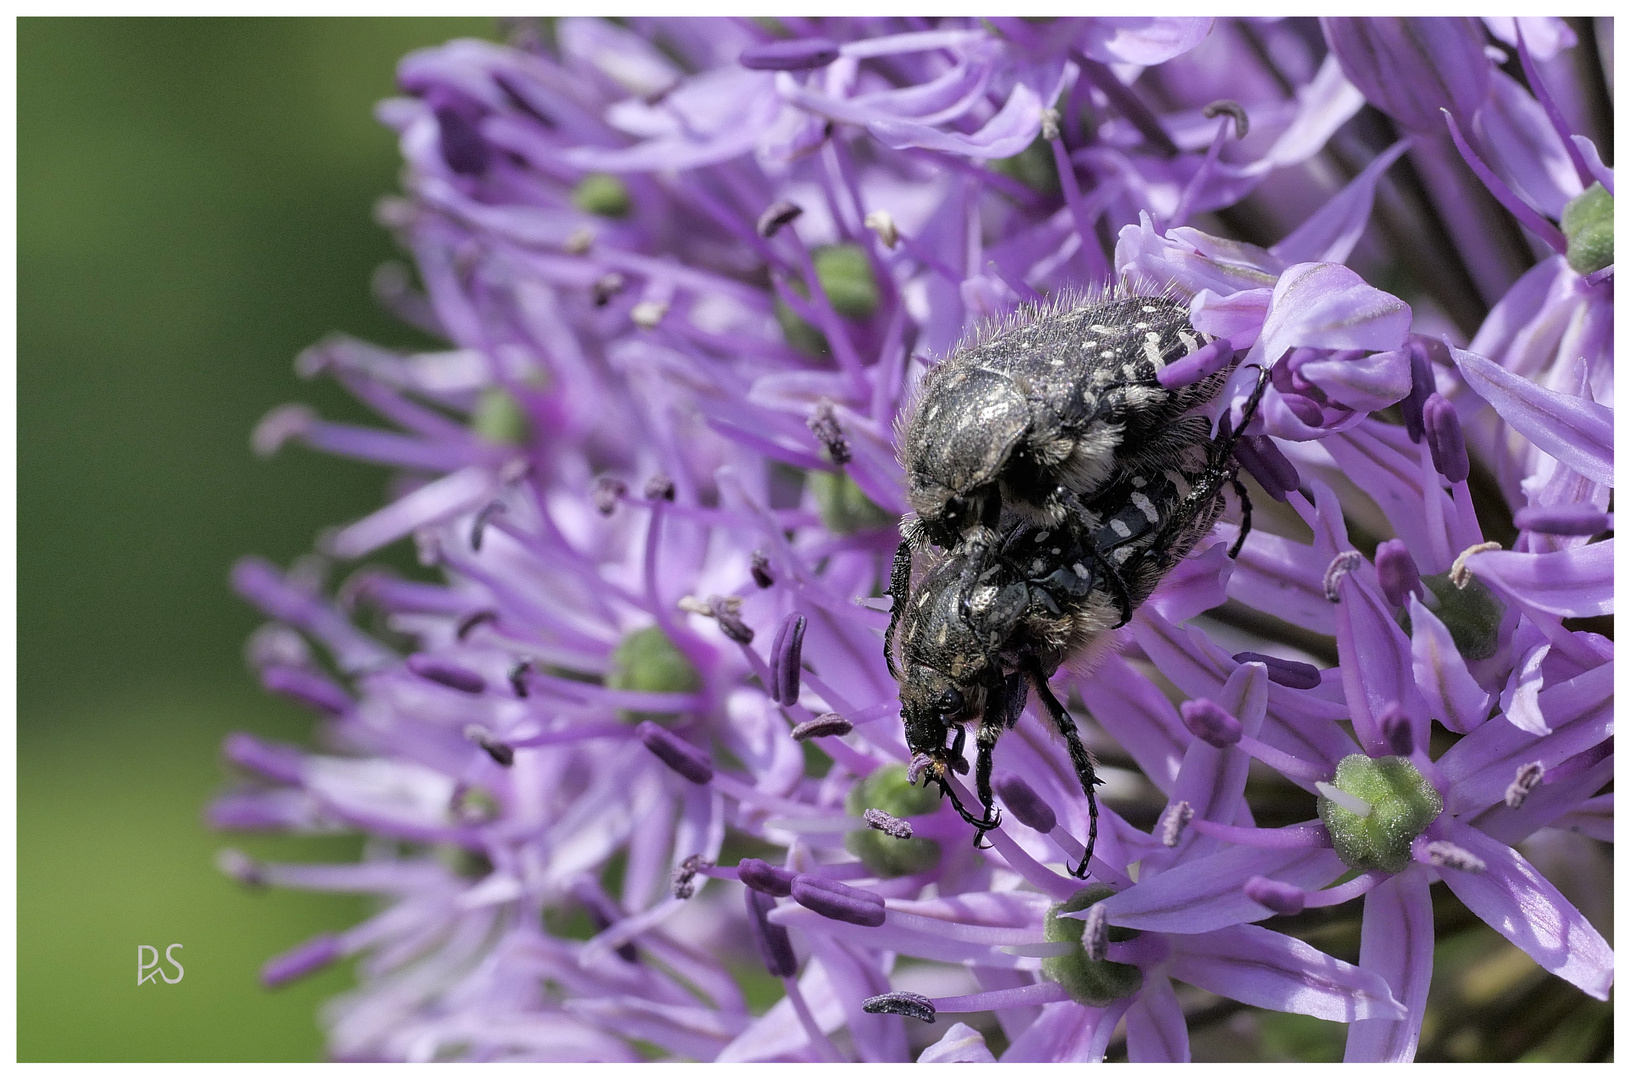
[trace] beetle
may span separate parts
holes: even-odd
[[[1213,340],[1190,326],[1187,305],[1168,295],[1112,295],[1089,299],[1071,295],[1052,303],[1027,307],[982,330],[927,373],[914,403],[902,411],[896,430],[911,512],[904,518],[889,581],[897,615],[910,578],[913,553],[929,545],[961,553],[964,574],[982,573],[1004,513],[1044,526],[1059,526],[1078,516],[1100,491],[1132,475],[1170,468],[1192,443],[1191,433],[1173,427],[1174,420],[1218,395],[1230,374],[1221,369],[1187,385],[1164,387],[1158,377],[1163,368]],[[886,636],[886,656],[890,656],[898,617],[892,617]]]
[[[1082,742],[1073,719],[1048,686],[1048,679],[1066,662],[1086,671],[1115,640],[1108,632],[1126,623],[1160,583],[1211,529],[1223,511],[1226,484],[1241,492],[1232,455],[1269,382],[1264,369],[1238,426],[1214,439],[1203,416],[1180,417],[1168,431],[1178,448],[1160,464],[1146,458],[1145,469],[1123,476],[1058,525],[1039,525],[1015,513],[1001,517],[998,543],[978,555],[959,547],[943,555],[898,602],[900,662],[898,666],[903,723],[916,774],[938,782],[961,816],[976,829],[975,844],[1000,823],[991,791],[992,752],[1002,732],[1015,725],[1032,691],[1065,741],[1091,812],[1085,856],[1070,873],[1085,878],[1097,836],[1096,763]],[[982,810],[978,817],[960,803],[948,773],[967,769],[963,751],[969,723],[976,725],[975,783]],[[1241,541],[1250,527],[1244,514]]]

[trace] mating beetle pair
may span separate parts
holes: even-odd
[[[1096,769],[1071,717],[1049,688],[1048,679],[1067,661],[1084,667],[1111,642],[1107,632],[1121,625],[1214,525],[1223,509],[1223,486],[1232,484],[1242,500],[1244,538],[1251,512],[1232,460],[1233,448],[1267,387],[1264,371],[1239,426],[1213,438],[1208,421],[1193,412],[1220,394],[1230,374],[1221,368],[1184,385],[1164,386],[1159,373],[1209,341],[1190,326],[1186,306],[1168,297],[1131,295],[1031,309],[956,351],[927,375],[920,397],[900,431],[911,505],[891,571],[892,616],[885,640],[886,659],[901,688],[902,713],[915,772],[938,782],[979,838],[998,825],[991,788],[992,753],[1001,732],[1015,725],[1032,689],[1066,742],[1092,816],[1086,853],[1071,873],[1085,878],[1097,836]],[[968,770],[963,751],[969,722],[976,723],[976,790],[982,805],[979,817],[961,805],[948,773]],[[912,580],[914,554],[932,545],[944,550],[915,584]]]

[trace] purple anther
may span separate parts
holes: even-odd
[[[1467,872],[1483,872],[1486,868],[1485,861],[1473,853],[1449,841],[1440,840],[1426,843],[1424,850],[1428,865]]]
[[[1295,466],[1281,451],[1272,438],[1261,436],[1244,436],[1235,444],[1234,454],[1270,496],[1278,501],[1287,501],[1288,492],[1297,490],[1301,484],[1301,478]]]
[[[1253,876],[1245,882],[1244,891],[1249,899],[1281,915],[1296,915],[1306,907],[1306,894],[1303,889],[1290,884],[1261,876]]]
[[[866,998],[862,1004],[864,1013],[875,1014],[901,1015],[931,1023],[936,1019],[936,1009],[932,1000],[923,995],[908,991],[891,991],[884,994]]]
[[[1224,368],[1233,358],[1235,351],[1229,339],[1219,338],[1197,349],[1193,352],[1169,363],[1157,373],[1157,381],[1163,388],[1170,389],[1191,385]]]
[[[1470,469],[1463,431],[1455,408],[1444,398],[1435,392],[1427,400],[1423,408],[1424,425],[1435,468],[1451,483],[1458,483],[1467,479]]]
[[[768,913],[776,907],[773,897],[751,888],[744,890],[746,907],[749,914],[749,925],[764,964],[771,975],[781,978],[791,977],[797,973],[797,959],[785,928],[769,921]]]
[[[869,808],[863,811],[863,819],[868,827],[897,839],[912,839],[913,829],[909,822],[876,808]]]
[[[628,488],[626,483],[613,477],[601,476],[596,479],[591,491],[591,499],[598,512],[603,516],[609,516],[615,511],[618,501],[627,494]]]
[[[686,779],[696,784],[705,785],[712,780],[714,772],[712,764],[706,753],[651,721],[642,721],[637,728],[637,732],[644,745],[672,769]]]
[[[715,595],[708,598],[708,609],[716,620],[721,630],[727,638],[741,645],[750,645],[756,633],[740,617],[741,598],[733,596],[721,596]]]
[[[1307,396],[1295,393],[1281,393],[1281,400],[1288,410],[1308,427],[1321,427],[1324,422],[1324,410],[1318,402]]]
[[[479,674],[459,665],[424,654],[414,654],[407,658],[406,665],[408,670],[417,676],[467,694],[478,695],[486,690],[486,680]]]
[[[1402,757],[1407,757],[1415,751],[1415,736],[1409,717],[1398,702],[1389,702],[1383,709],[1377,719],[1378,726],[1390,753]]]
[[[462,176],[479,176],[486,172],[492,162],[493,151],[474,123],[457,109],[444,106],[434,109],[440,132],[440,145],[442,156],[450,169]]]
[[[1408,345],[1410,355],[1412,386],[1410,394],[1400,402],[1408,433],[1413,442],[1419,443],[1424,433],[1423,408],[1427,399],[1436,391],[1436,381],[1433,374],[1428,344],[1423,339],[1413,338]]]
[[[465,736],[480,747],[498,764],[506,768],[512,766],[514,761],[514,749],[506,743],[492,738],[490,733],[480,726],[472,724],[465,729]]]
[[[293,699],[324,712],[339,715],[348,711],[353,703],[352,698],[341,687],[322,675],[304,668],[282,665],[268,665],[260,670],[260,681],[267,690]]]
[[[1391,606],[1404,607],[1412,594],[1419,596],[1423,595],[1423,588],[1418,567],[1405,544],[1397,539],[1390,539],[1378,545],[1375,555],[1375,563],[1379,581],[1384,595]]]
[[[752,553],[750,571],[753,580],[760,589],[769,589],[775,582],[768,555],[763,550],[756,550]]]
[[[675,500],[677,491],[675,482],[667,473],[658,472],[649,477],[644,486],[643,493],[646,499],[656,501],[666,501],[671,502]]]
[[[803,906],[828,918],[866,927],[878,927],[885,922],[886,910],[883,897],[869,891],[854,888],[833,880],[800,874],[793,878],[791,894],[794,900]]]
[[[800,691],[802,644],[807,623],[805,616],[795,612],[784,618],[779,627],[771,649],[770,666],[772,678],[771,696],[782,705],[791,707],[798,701]]]
[[[792,731],[792,737],[799,742],[813,738],[845,735],[853,730],[853,725],[836,712],[827,712],[795,726]]]
[[[774,866],[755,858],[741,859],[737,867],[738,877],[749,889],[777,897],[785,897],[791,895],[793,881],[797,875],[793,871]]]
[[[1241,723],[1221,706],[1207,698],[1198,698],[1181,703],[1180,712],[1185,727],[1198,738],[1220,749],[1234,745],[1241,739],[1243,732]]]
[[[322,934],[279,956],[273,958],[264,965],[260,973],[261,983],[268,988],[275,988],[314,972],[332,963],[342,956],[342,942],[336,935]]]
[[[839,45],[825,38],[815,37],[770,42],[751,46],[743,50],[739,56],[739,63],[748,69],[766,71],[791,71],[820,69],[834,62],[840,55]]]
[[[1313,689],[1321,684],[1321,674],[1319,669],[1310,664],[1283,659],[1255,652],[1246,651],[1234,654],[1232,658],[1239,664],[1258,662],[1266,665],[1269,681],[1294,689]]]
[[[1530,793],[1541,784],[1545,777],[1546,771],[1542,762],[1536,761],[1518,767],[1514,779],[1505,791],[1505,802],[1508,807],[1514,810],[1521,808]]]
[[[498,613],[490,609],[482,609],[470,613],[461,618],[455,627],[455,639],[462,641],[477,627],[484,624],[496,624],[499,618]]]
[[[1007,809],[1023,824],[1043,834],[1049,833],[1057,826],[1057,817],[1052,809],[1020,775],[1005,771],[996,774],[993,779],[993,788]]]
[[[1593,536],[1613,529],[1613,516],[1586,503],[1543,506],[1527,506],[1519,509],[1514,516],[1514,524],[1521,530],[1560,536]]]
[[[803,208],[787,200],[780,200],[767,207],[757,220],[756,229],[758,235],[767,239],[773,236],[783,227],[799,218],[803,213]]]
[[[834,407],[830,401],[823,400],[817,403],[807,421],[807,425],[827,451],[830,459],[836,466],[842,466],[852,460],[852,455],[841,427],[838,421]]]

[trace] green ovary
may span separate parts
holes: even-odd
[[[849,831],[845,839],[845,848],[874,873],[885,878],[903,876],[924,871],[938,863],[942,851],[937,841],[918,838],[900,839],[870,828]],[[877,809],[896,817],[903,818],[930,813],[939,805],[940,793],[926,786],[914,787],[907,781],[905,765],[897,765],[878,769],[852,788],[846,800],[846,812],[858,817],[867,809]]]
[[[1045,958],[1042,963],[1042,975],[1062,986],[1077,1003],[1100,1007],[1135,993],[1142,987],[1142,972],[1136,966],[1104,960],[1090,961],[1080,943],[1087,923],[1083,919],[1061,917],[1061,913],[1082,911],[1115,893],[1109,886],[1095,885],[1080,890],[1063,903],[1050,909],[1045,922],[1045,937],[1048,942],[1068,942],[1075,947],[1065,955]],[[1111,942],[1131,940],[1139,935],[1137,930],[1110,926],[1108,935]]]
[[[1343,758],[1337,767],[1332,786],[1371,805],[1372,812],[1364,818],[1321,795],[1317,802],[1318,814],[1330,833],[1337,855],[1354,870],[1382,870],[1393,874],[1403,870],[1410,864],[1412,843],[1443,810],[1442,796],[1407,759],[1396,757],[1370,758],[1360,753]]]
[[[701,689],[702,681],[696,670],[672,642],[660,627],[653,625],[632,632],[623,638],[612,655],[606,685],[609,689],[665,693],[690,693]],[[619,718],[631,723],[647,720],[661,721],[671,715],[620,709]]]

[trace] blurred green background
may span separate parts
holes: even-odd
[[[270,994],[255,981],[262,961],[316,933],[356,921],[358,901],[290,893],[250,894],[217,874],[211,859],[226,841],[268,858],[339,859],[356,841],[222,840],[200,826],[202,805],[227,780],[217,755],[221,736],[234,728],[303,740],[309,717],[260,693],[241,660],[242,642],[259,620],[225,583],[232,560],[251,551],[286,563],[308,549],[321,526],[356,518],[378,503],[385,473],[298,450],[261,462],[248,449],[251,427],[273,405],[303,399],[329,415],[361,418],[358,408],[330,385],[300,383],[291,365],[298,350],[336,329],[392,344],[413,338],[370,300],[369,275],[394,247],[370,217],[373,200],[396,187],[395,139],[372,120],[372,103],[392,93],[394,62],[408,50],[459,36],[498,36],[492,20],[21,20],[18,27],[18,1057],[23,1060],[311,1060],[321,1055],[316,1006],[351,981],[341,969]],[[179,984],[135,985],[136,946],[174,944],[187,973]]]

